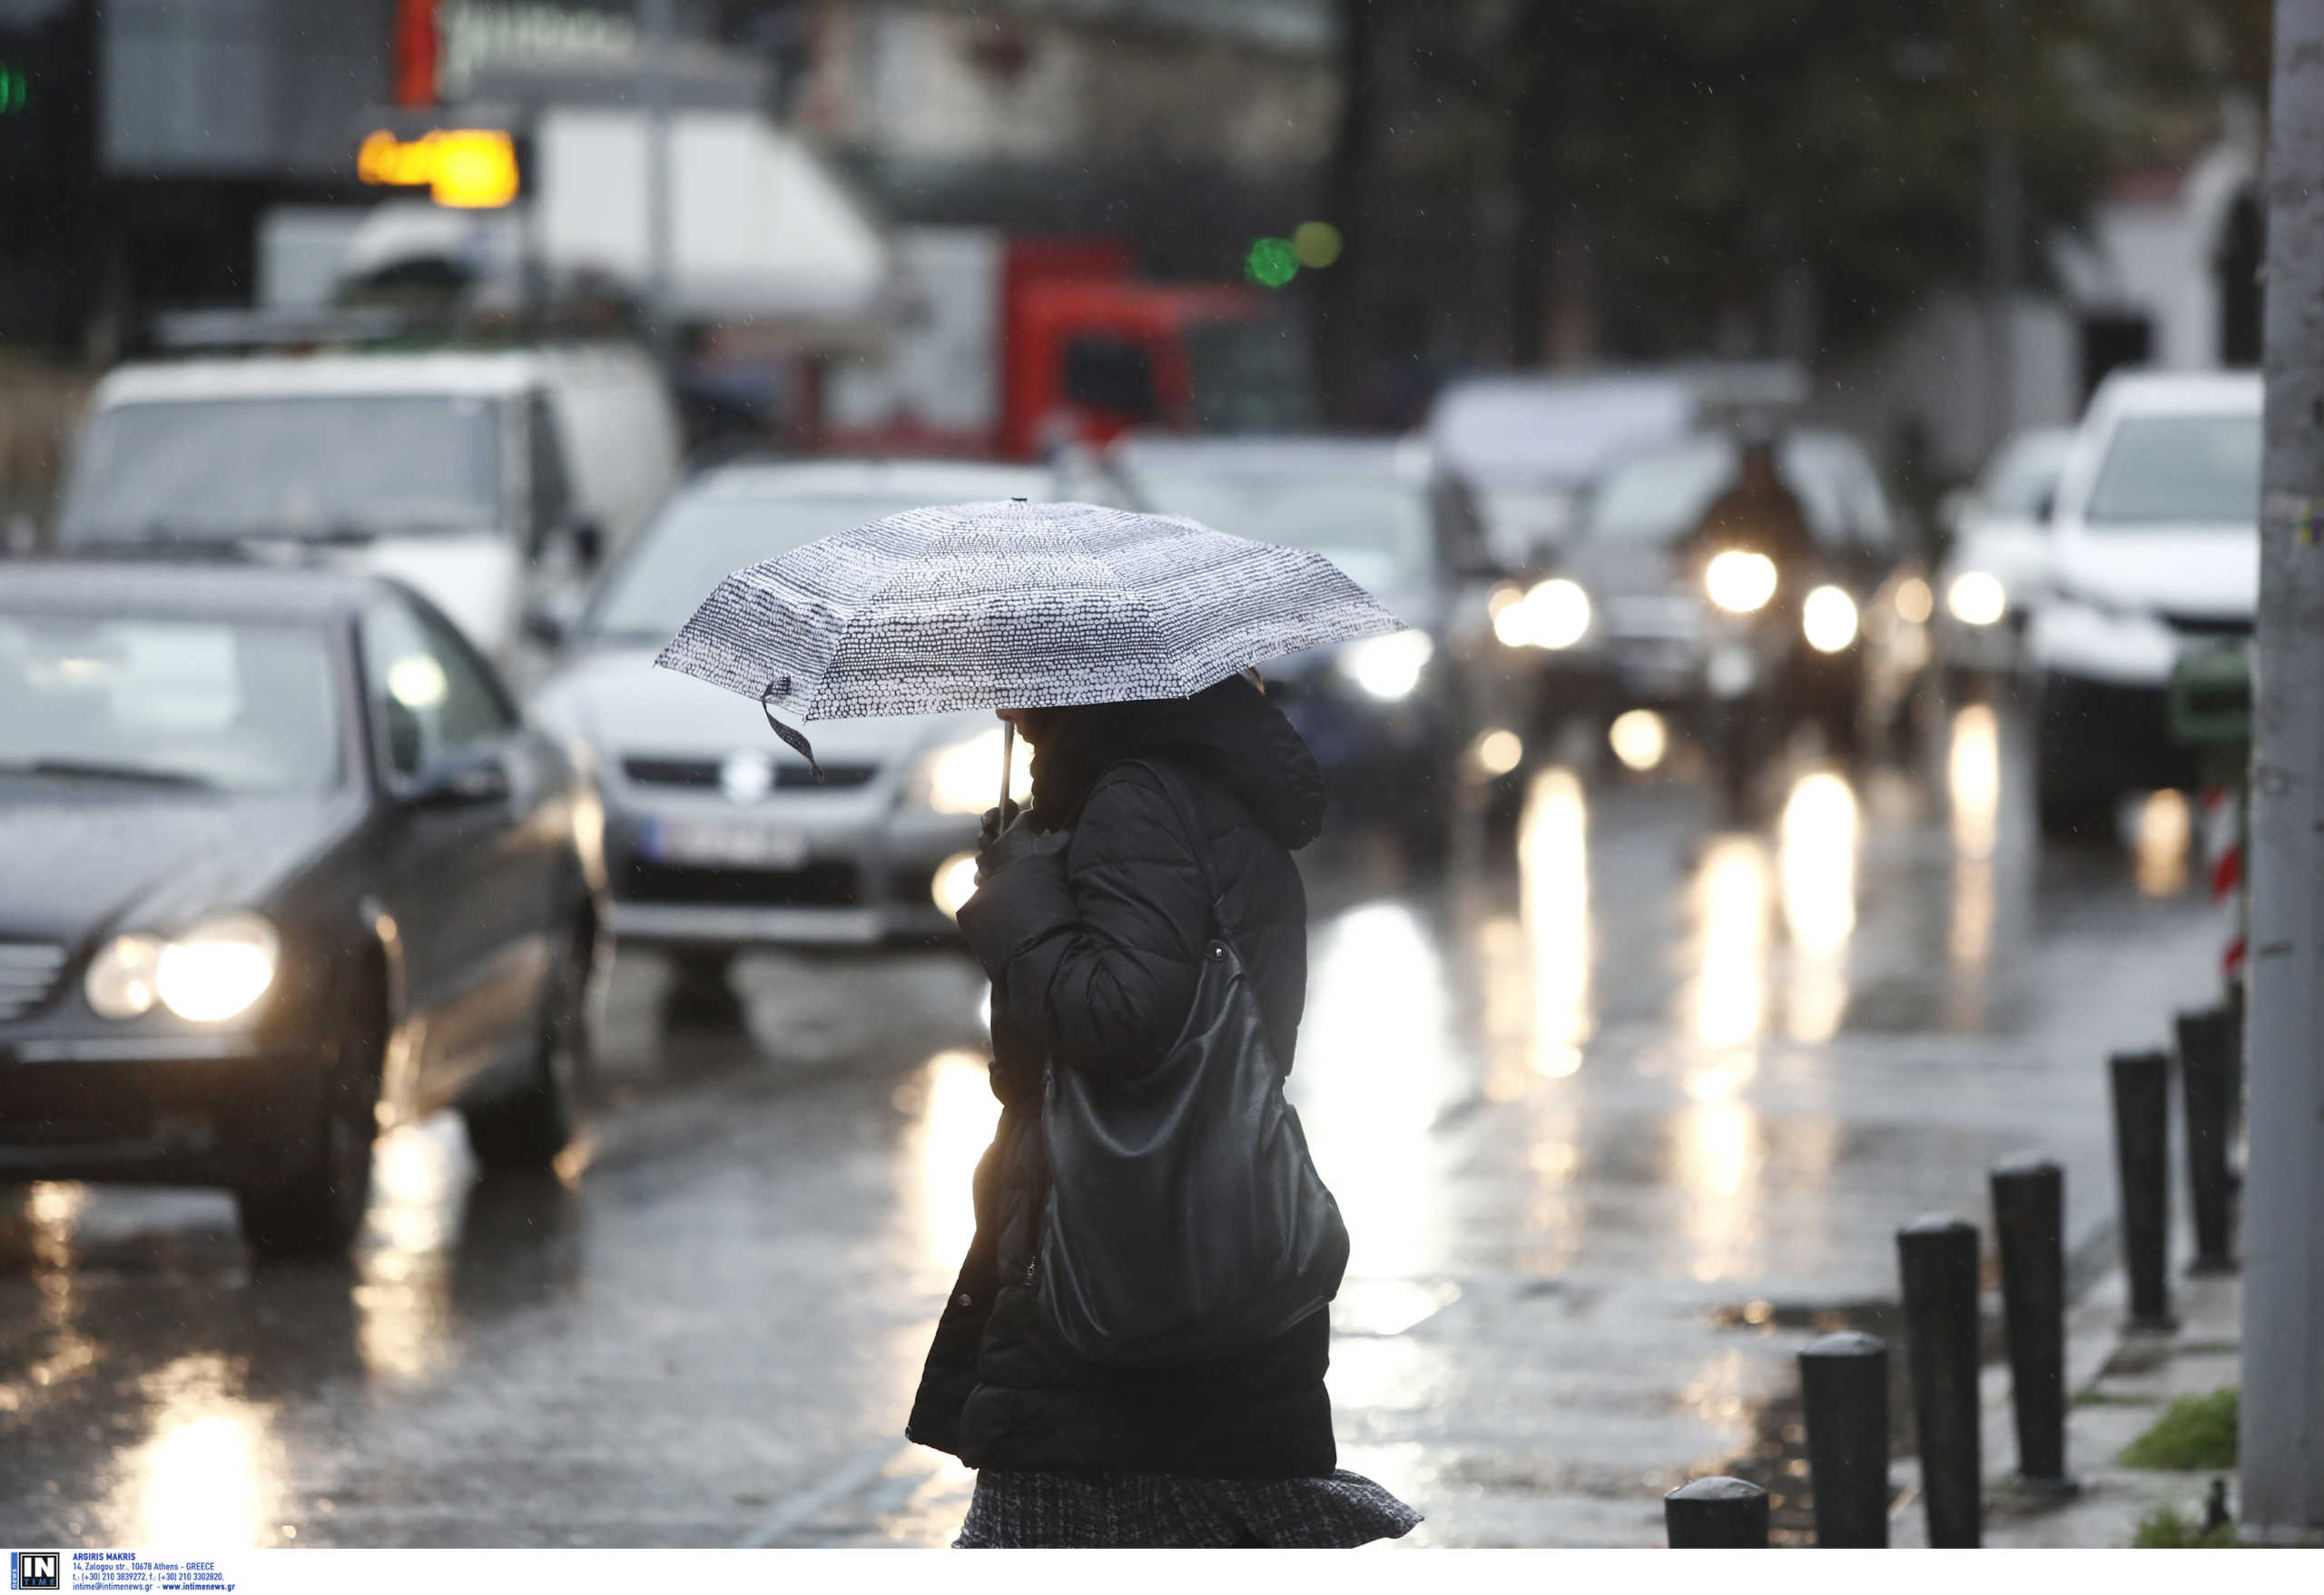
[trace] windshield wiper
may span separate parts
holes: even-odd
[[[42,759],[26,763],[0,764],[0,773],[78,779],[108,780],[178,788],[215,789],[216,783],[208,778],[184,772],[167,771],[141,766],[91,761]]]

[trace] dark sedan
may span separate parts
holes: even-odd
[[[604,884],[600,816],[591,786],[561,745],[523,724],[499,679],[438,610],[405,587],[376,577],[232,565],[10,564],[0,589],[0,1177],[223,1185],[236,1194],[244,1236],[262,1255],[342,1251],[362,1225],[377,1130],[449,1106],[463,1109],[478,1159],[488,1167],[547,1164],[567,1144],[586,1058]]]

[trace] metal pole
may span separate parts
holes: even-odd
[[[1727,1475],[1696,1480],[1669,1492],[1665,1498],[1667,1538],[1671,1549],[1765,1549],[1768,1542],[1769,1501],[1768,1492],[1758,1485]]]
[[[1000,826],[1005,829],[1014,818],[1011,793],[1011,767],[1013,761],[1013,743],[1016,734],[1014,722],[1004,722],[1000,801],[998,806]]]
[[[2234,1272],[2229,1152],[2233,1010],[2222,1007],[2178,1014],[2176,1022],[2186,1133],[2187,1161],[2197,1255],[2188,1269],[2191,1275],[2216,1275]]]
[[[2324,511],[2324,0],[2277,0],[2275,10],[2263,334],[2267,389],[2254,717],[2248,1043],[2249,1115],[2242,1316],[2241,1485],[2244,1536],[2266,1541],[2324,1538],[2324,548],[2319,548],[2318,516]]]
[[[1959,1218],[1935,1215],[1898,1231],[1897,1239],[1929,1542],[1933,1548],[1975,1548],[1981,1541],[1982,1475],[1979,1374],[1979,1246],[1976,1227]]]
[[[674,33],[673,0],[638,0],[641,97],[645,123],[645,300],[649,341],[664,369],[670,369],[675,352],[672,256],[673,202],[670,152],[671,83],[669,71]]]
[[[2121,1228],[2131,1302],[2131,1329],[2166,1332],[2178,1326],[2171,1312],[2168,1270],[2169,1207],[2168,1137],[2169,1058],[2158,1051],[2113,1055],[2110,1063],[2121,1207]]]
[[[1990,1182],[2003,1284],[2021,1487],[2038,1493],[2068,1494],[2079,1489],[2065,1469],[2063,1175],[2056,1162],[2029,1157],[1992,1169]]]
[[[1888,1365],[1887,1344],[1878,1337],[1858,1332],[1840,1332],[1818,1339],[1798,1354],[1817,1546],[1823,1548],[1885,1548],[1888,1545],[1889,1462]]]

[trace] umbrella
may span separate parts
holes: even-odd
[[[759,701],[777,735],[814,763],[807,737],[774,716],[778,709],[802,721],[1000,707],[1042,707],[1187,696],[1256,663],[1315,646],[1403,629],[1402,624],[1321,555],[1225,535],[1191,520],[1081,504],[1011,500],[912,509],[808,545],[727,576],[658,655],[656,663]]]

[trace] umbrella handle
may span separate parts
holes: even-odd
[[[1013,744],[1016,733],[1014,722],[1004,722],[1003,756],[1001,762],[1000,812],[1001,828],[1005,829],[1016,818],[1016,807],[1010,796],[1013,759]]]

